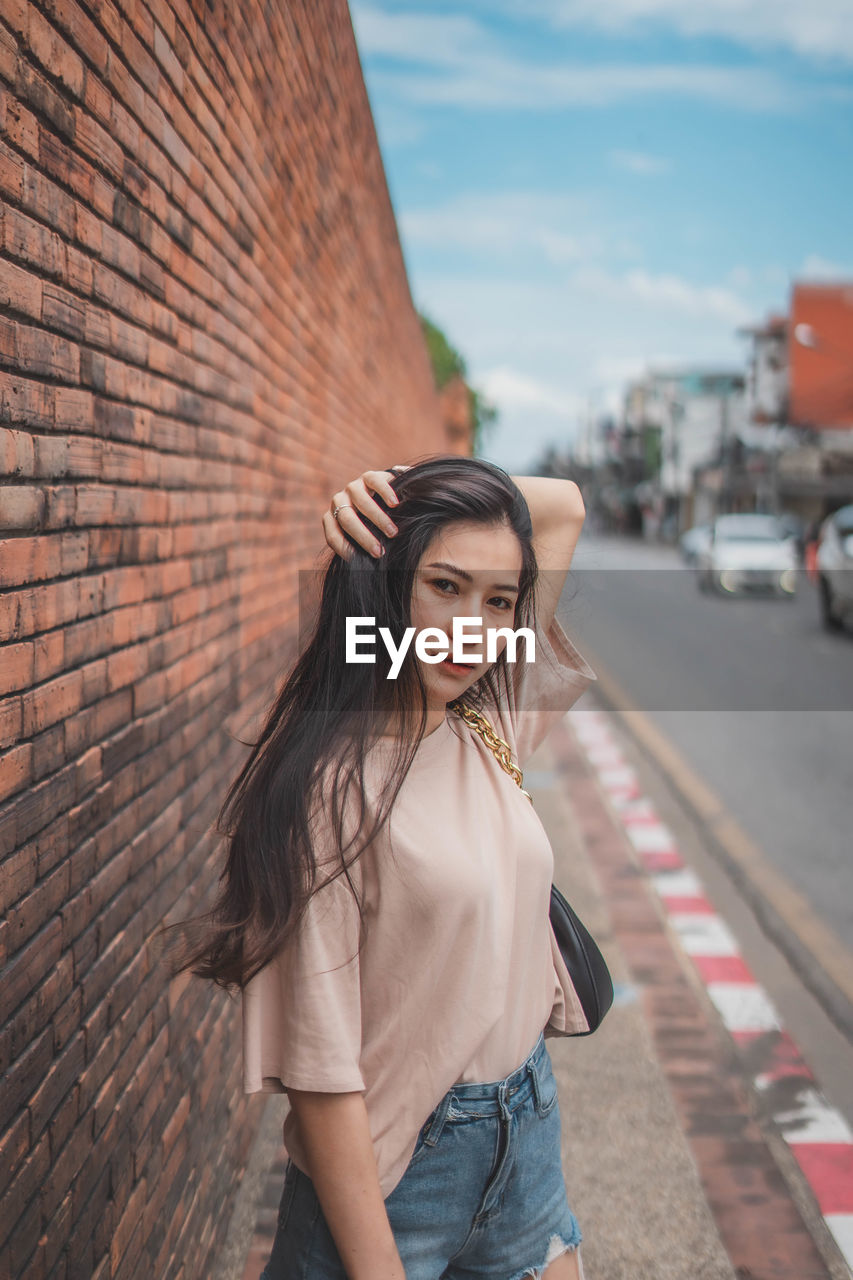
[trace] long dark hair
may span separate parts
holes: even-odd
[[[183,948],[172,965],[173,976],[186,969],[225,988],[242,987],[289,941],[313,893],[330,879],[344,874],[362,911],[349,869],[385,824],[428,721],[426,687],[411,647],[395,680],[386,679],[391,661],[378,643],[375,664],[349,664],[344,661],[346,617],[372,617],[399,642],[410,621],[410,602],[417,568],[434,537],[448,524],[460,521],[507,527],[515,533],[523,555],[513,627],[533,626],[533,592],[537,575],[529,508],[520,490],[507,473],[491,462],[441,454],[415,464],[391,482],[401,502],[389,510],[380,494],[371,495],[396,524],[399,532],[391,538],[364,516],[360,516],[386,552],[377,559],[349,537],[355,554],[348,560],[334,553],[324,571],[319,609],[311,637],[283,684],[245,764],[230,786],[215,827],[227,840],[227,858],[215,904],[204,916],[163,926],[161,932],[182,931]],[[396,724],[396,751],[381,791],[377,818],[366,836],[362,828],[366,806],[364,766],[371,738],[389,714]],[[500,681],[509,682],[504,650],[477,682],[464,691],[464,701],[478,709],[497,702]],[[330,812],[337,852],[321,878],[311,833],[313,817]],[[361,844],[351,853],[354,840],[344,841],[345,796],[356,784]]]

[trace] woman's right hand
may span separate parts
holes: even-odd
[[[406,1280],[405,1271],[394,1237],[383,1198],[364,1097],[361,1092],[329,1093],[296,1090],[288,1086],[287,1093],[295,1114],[316,1196],[349,1280]]]
[[[367,470],[334,494],[328,510],[323,514],[322,522],[327,544],[338,554],[349,561],[355,553],[342,530],[378,559],[384,549],[360,518],[359,512],[392,537],[397,533],[396,527],[375,500],[370,496],[371,492],[380,494],[389,506],[397,505],[399,500],[388,479],[394,478],[395,472],[408,470],[409,466],[399,465],[388,471]],[[333,515],[337,507],[339,516]]]

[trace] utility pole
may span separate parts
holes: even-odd
[[[721,395],[721,446],[723,462],[722,498],[723,514],[728,514],[731,509],[731,448],[729,434],[729,398],[724,390]]]

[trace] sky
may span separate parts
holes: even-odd
[[[467,361],[469,380],[497,406],[500,416],[481,453],[516,475],[531,471],[549,443],[566,450],[590,413],[617,412],[628,380],[658,367],[745,368],[749,344],[736,330],[787,308],[792,281],[853,279],[853,11],[850,0],[441,0],[352,0],[351,13],[415,303],[440,326]]]

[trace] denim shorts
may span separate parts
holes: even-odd
[[[408,1280],[513,1280],[540,1275],[545,1266],[561,1253],[578,1248],[582,1234],[568,1203],[561,1162],[561,1126],[556,1082],[543,1034],[522,1066],[500,1082],[455,1084],[424,1122],[407,1169],[384,1203]],[[310,1179],[288,1160],[273,1249],[259,1280],[346,1280],[346,1274]]]

